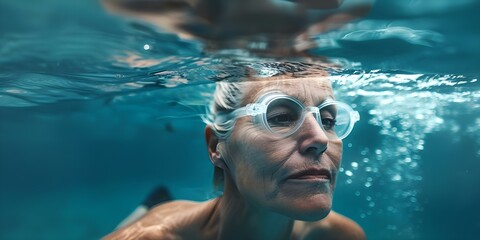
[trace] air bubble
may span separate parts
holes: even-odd
[[[398,181],[402,180],[402,176],[399,174],[397,174],[392,177],[392,181]]]
[[[399,147],[398,150],[398,152],[407,152],[407,148],[405,147]]]
[[[397,226],[393,225],[389,225],[388,224],[387,229],[391,230],[395,230],[393,231],[397,230]]]
[[[357,169],[358,167],[358,163],[356,162],[352,162],[351,165],[354,169]]]

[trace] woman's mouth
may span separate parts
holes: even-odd
[[[329,170],[325,169],[321,168],[323,169],[309,169],[301,171],[296,172],[286,178],[287,181],[305,181],[326,182],[330,182],[331,180],[331,174]]]

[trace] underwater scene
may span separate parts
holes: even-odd
[[[245,76],[244,67],[257,68],[260,63],[291,62],[324,63],[337,99],[350,105],[360,114],[360,120],[347,138],[343,140],[343,155],[333,199],[333,210],[351,218],[363,228],[368,240],[477,239],[480,231],[480,17],[480,0],[345,0],[340,10],[363,4],[369,6],[369,11],[336,27],[309,36],[308,49],[299,54],[280,54],[269,51],[270,43],[263,38],[242,40],[242,44],[213,44],[205,38],[190,38],[131,15],[113,12],[103,1],[19,0],[0,0],[0,239],[99,239],[108,234],[141,203],[151,190],[160,185],[167,187],[175,199],[202,201],[219,196],[212,185],[213,169],[206,147],[203,118],[213,95],[216,81],[234,82]],[[193,25],[192,31],[199,35],[204,32]],[[259,75],[271,75],[268,69]]]

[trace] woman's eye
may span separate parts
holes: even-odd
[[[332,118],[322,118],[322,124],[325,130],[333,130],[336,122],[336,120]]]
[[[268,117],[268,122],[270,126],[290,126],[294,121],[295,123],[296,119],[293,115],[285,113],[281,114],[276,114]]]

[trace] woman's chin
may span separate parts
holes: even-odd
[[[290,218],[297,220],[304,221],[317,221],[322,219],[326,217],[329,213],[331,209],[331,208],[324,208],[320,209],[315,209],[311,211],[304,211],[292,212],[292,215],[291,213]]]
[[[330,211],[332,206],[332,198],[324,194],[313,196],[307,198],[299,199],[288,201],[279,212],[284,215],[296,220],[307,221],[315,221],[320,220],[326,217]]]

